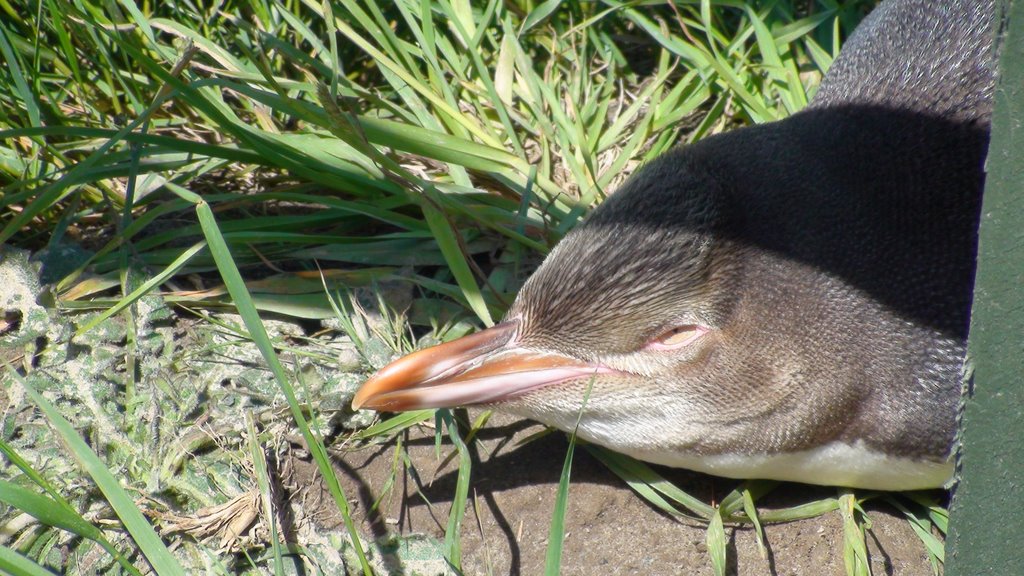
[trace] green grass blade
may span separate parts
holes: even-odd
[[[5,503],[31,515],[44,524],[62,529],[91,540],[97,540],[103,536],[98,528],[86,521],[79,515],[55,500],[8,481],[0,479],[0,501]]]
[[[0,244],[4,243],[23,226],[37,216],[44,210],[49,209],[62,195],[66,188],[73,186],[77,182],[90,180],[89,174],[95,165],[100,162],[115,144],[123,139],[125,135],[133,131],[145,122],[153,111],[163,104],[163,100],[153,105],[143,114],[102,145],[85,159],[77,163],[58,180],[46,186],[31,202],[23,211],[8,221],[6,226],[0,232]]]
[[[843,551],[844,565],[848,576],[870,576],[871,574],[865,538],[865,520],[864,513],[852,491],[843,489],[839,498],[840,505],[839,509],[842,517],[844,537],[843,542]]]
[[[646,464],[624,455],[599,447],[587,444],[587,448],[601,461],[646,498],[650,492],[646,489],[642,491],[637,487],[645,487],[674,501],[691,511],[701,519],[708,521],[715,514],[717,509],[686,493],[661,476]]]
[[[365,51],[381,65],[381,67],[393,73],[443,113],[455,119],[469,132],[486,144],[496,148],[500,148],[500,143],[492,137],[477,123],[451,106],[422,83],[398,63],[375,47],[346,22],[336,17],[334,22],[340,32]]]
[[[27,477],[40,487],[55,500],[65,507],[70,509],[70,504],[47,479],[38,472],[5,441],[0,440],[0,452]]]
[[[41,126],[40,113],[35,94],[31,91],[20,66],[13,48],[8,39],[7,27],[0,23],[0,54],[6,62],[18,93],[26,110],[29,123],[33,126]]]
[[[547,19],[562,4],[562,0],[545,0],[531,10],[520,26],[519,35],[523,35],[527,32]]]
[[[468,256],[463,250],[461,243],[455,231],[443,213],[439,210],[429,201],[425,201],[422,206],[424,215],[438,245],[468,304],[486,326],[492,326],[494,322],[492,317],[470,267]]]
[[[929,518],[939,531],[944,535],[948,533],[949,511],[938,503],[929,494],[918,492],[905,493],[904,495],[927,510]]]
[[[53,0],[47,0],[46,5],[53,22],[52,28],[56,32],[58,39],[64,58],[63,62],[71,69],[72,76],[78,85],[83,85],[83,80],[80,68],[78,62],[78,58],[72,45],[70,36],[65,22],[63,13]]]
[[[743,508],[744,512],[753,525],[755,530],[755,535],[759,551],[763,559],[768,559],[768,552],[765,544],[764,533],[754,501],[754,499],[749,489],[742,489],[743,503]]]
[[[822,515],[839,509],[840,504],[838,499],[831,498],[821,500],[803,504],[780,510],[763,510],[758,513],[761,521],[766,523],[789,522],[817,517]]]
[[[408,412],[404,412],[373,425],[352,435],[352,439],[363,440],[379,436],[396,434],[401,431],[432,418],[436,410],[430,409],[428,410],[420,410]]]
[[[0,545],[0,573],[7,574],[14,576],[54,576],[54,573],[38,565],[7,546]]]
[[[372,572],[369,565],[349,509],[347,499],[336,475],[324,445],[312,432],[295,395],[283,366],[277,356],[272,343],[218,226],[212,210],[205,201],[200,201],[195,209],[211,252],[226,287],[253,341],[267,363],[286,399],[294,419],[342,516],[365,576],[371,576]]]
[[[670,515],[677,516],[689,516],[676,508],[648,483],[638,479],[629,471],[620,467],[620,463],[613,458],[605,460],[605,457],[616,453],[614,453],[589,444],[585,446],[587,450],[606,466],[627,483],[627,485],[645,500],[659,509]],[[693,520],[704,520],[692,515]]]
[[[0,480],[0,501],[29,514],[44,524],[66,530],[97,543],[120,563],[123,569],[134,576],[141,576],[139,571],[118,551],[99,529],[79,515],[61,495],[4,442],[0,441],[0,448],[19,468],[25,472],[27,477],[47,491],[51,496],[39,494],[6,480]]]
[[[558,485],[549,533],[545,565],[545,575],[550,576],[559,576],[561,569],[561,564],[565,532],[565,520],[568,504],[570,480],[573,457],[576,443],[576,437],[573,433],[569,439],[569,443]]]
[[[447,430],[450,438],[458,453],[459,463],[456,486],[445,534],[445,545],[447,552],[447,559],[457,571],[461,572],[462,568],[461,555],[462,550],[461,533],[461,527],[467,503],[470,484],[470,476],[472,464],[468,450],[459,433],[457,425],[450,410],[437,410],[437,417]]]
[[[725,576],[727,553],[727,540],[720,508],[718,508],[712,516],[706,531],[706,542],[714,576]]]
[[[933,526],[929,510],[916,507],[912,510],[899,501],[899,495],[891,495],[885,499],[902,512],[915,533],[922,542],[935,564],[944,564],[945,560],[944,549],[944,543],[934,536],[931,531]]]
[[[69,422],[40,394],[36,391],[15,372],[10,370],[12,377],[20,383],[27,394],[46,416],[80,466],[89,474],[101,491],[156,573],[162,576],[185,576],[186,572],[171,553],[135,504],[133,500],[99,458],[77,433]]]
[[[158,274],[143,283],[115,305],[83,325],[75,332],[75,336],[80,336],[134,303],[173,276],[199,252],[206,247],[206,242],[199,242],[183,252],[168,266]]]
[[[251,457],[264,512],[264,516],[269,526],[271,545],[274,562],[274,574],[280,576],[284,574],[284,566],[282,548],[278,532],[277,515],[274,506],[267,463],[263,447],[259,440],[259,436],[256,431],[252,415],[248,414],[246,420],[246,432],[249,452]]]
[[[571,471],[578,429],[594,384],[592,378],[586,390],[577,418],[576,424],[569,438],[569,444],[560,477],[549,534],[545,566],[545,576],[558,576],[561,571],[561,563],[565,534],[565,518],[568,505]]]

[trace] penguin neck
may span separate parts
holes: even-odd
[[[704,167],[724,196],[725,216],[717,234],[741,245],[769,251],[781,258],[803,264],[840,279],[889,308],[896,317],[935,328],[945,335],[961,340],[966,339],[976,251],[976,233],[988,140],[988,124],[953,121],[911,111],[852,105],[825,109],[809,109],[780,122],[733,131],[704,141],[687,149],[694,162]]]
[[[993,0],[901,0],[882,3],[860,24],[827,74],[810,107],[814,109],[848,105],[872,106],[923,112],[961,122],[988,123],[993,85],[992,30]]]

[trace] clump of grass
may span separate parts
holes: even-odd
[[[634,168],[677,144],[740,125],[775,120],[804,107],[848,32],[871,2],[772,2],[756,8],[730,1],[648,6],[635,3],[412,1],[281,2],[249,0],[214,10],[188,3],[122,4],[50,0],[30,6],[4,4],[0,30],[0,242],[41,252],[52,291],[51,308],[83,319],[53,347],[103,330],[114,319],[126,326],[123,363],[132,375],[104,409],[142,419],[136,406],[163,382],[150,371],[135,375],[149,349],[145,310],[154,294],[207,327],[254,343],[343,517],[362,573],[371,570],[322,439],[323,421],[280,355],[312,356],[309,350],[266,334],[259,312],[319,323],[337,317],[361,354],[362,370],[411,345],[412,333],[455,336],[500,317],[534,264]],[[32,445],[14,446],[10,430],[0,441],[17,481],[2,501],[32,515],[45,497],[63,512],[37,520],[97,543],[128,571],[144,560],[162,574],[181,568],[139,521],[138,505],[112,490],[102,495],[134,540],[111,544],[83,513],[97,498],[62,503],[61,485],[27,461]],[[753,503],[770,487],[748,483],[714,508],[694,499],[635,461],[588,446],[646,500],[673,514],[688,513],[709,522],[708,544],[716,571],[724,570],[726,523],[780,521],[844,509],[853,527],[863,519],[853,495],[817,502],[786,512],[757,513]],[[121,440],[96,434],[100,422],[78,431],[95,442],[85,450],[42,397],[27,392],[100,486],[104,466],[131,487],[174,485],[178,505],[199,504],[199,489],[152,473]],[[334,295],[383,285],[412,286],[407,318],[376,334],[359,327],[355,307],[340,306]],[[437,413],[437,431],[449,433],[461,469],[445,545],[450,563],[460,566],[460,525],[470,486],[465,445],[482,422],[461,430],[451,412]],[[0,550],[0,566],[15,573],[35,574],[56,536]],[[356,439],[384,438],[433,416],[425,411],[391,418],[356,433]],[[941,508],[914,502],[901,507],[922,537],[943,524]],[[33,373],[31,360],[2,376],[7,385]],[[188,457],[162,454],[169,475]],[[233,433],[257,443],[259,424]],[[264,471],[257,475],[265,508],[270,506]],[[240,325],[218,318],[227,309],[240,313]],[[274,537],[272,553],[278,574],[283,553]],[[942,548],[925,539],[937,566]],[[856,551],[858,529],[851,528],[848,549]]]

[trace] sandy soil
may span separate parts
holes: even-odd
[[[542,430],[541,425],[496,415],[479,439],[474,457],[470,505],[462,525],[463,569],[467,575],[542,574],[552,510],[567,443],[563,434],[552,434],[520,446],[519,441]],[[673,518],[653,508],[585,450],[577,450],[572,475],[562,575],[638,575],[711,574],[703,525]],[[414,473],[399,474],[392,492],[382,500],[377,511],[366,513],[380,496],[393,467],[394,446],[380,445],[342,453],[337,460],[361,532],[383,541],[394,535],[422,534],[442,540],[457,476],[454,462],[435,472],[438,464],[431,430],[410,431],[405,441]],[[813,519],[765,527],[769,554],[763,558],[750,528],[729,528],[729,573],[737,576],[774,575],[845,575],[842,551],[843,526],[838,512]],[[868,537],[873,574],[925,576],[933,573],[923,546],[899,512],[881,503],[867,506],[872,525]],[[709,502],[730,492],[736,482],[681,470],[658,468],[659,472],[685,490]],[[836,490],[787,483],[758,503],[765,508],[780,508],[834,495]],[[295,461],[288,485],[306,487],[301,501],[306,508],[333,509],[315,489],[317,475],[309,462]],[[319,515],[322,524],[337,526],[338,518]],[[399,563],[391,566],[396,574],[405,570]]]

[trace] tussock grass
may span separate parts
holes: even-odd
[[[677,2],[674,6],[633,2],[364,1],[250,0],[211,7],[189,2],[144,4],[46,0],[0,5],[0,243],[39,253],[50,290],[43,302],[70,327],[31,346],[28,319],[6,321],[0,335],[17,350],[3,355],[6,398],[21,410],[39,410],[65,442],[57,453],[80,464],[62,468],[41,457],[19,428],[36,425],[6,414],[0,446],[6,457],[0,493],[6,530],[27,523],[0,546],[0,569],[19,575],[69,569],[50,553],[74,536],[94,543],[127,572],[180,573],[200,565],[216,573],[264,567],[280,574],[287,551],[279,547],[265,455],[274,444],[268,411],[239,429],[222,429],[218,440],[170,431],[196,423],[202,399],[182,392],[174,371],[205,353],[233,355],[253,343],[274,387],[265,393],[280,399],[317,465],[348,530],[359,572],[373,572],[325,446],[326,411],[298,376],[299,359],[330,361],[335,353],[267,330],[259,315],[335,324],[357,355],[351,373],[365,373],[419,344],[456,337],[500,317],[534,264],[637,166],[673,146],[740,125],[775,120],[801,109],[869,2]],[[247,452],[270,532],[270,559],[234,554],[212,561],[195,549],[173,555],[153,528],[152,501],[186,508],[213,504],[198,477],[181,477],[199,447],[234,457]],[[747,482],[714,507],[689,496],[641,463],[586,446],[654,507],[707,521],[709,551],[716,574],[725,571],[725,525],[752,522],[761,541],[763,524],[838,512],[847,525],[846,559],[850,574],[865,573],[862,495],[848,493],[781,512],[755,509],[772,484]],[[364,424],[348,441],[381,439],[434,419],[439,453],[460,463],[444,549],[451,567],[460,568],[460,532],[471,483],[467,444],[487,419],[461,426],[458,413],[422,411]],[[89,340],[118,346],[118,393],[74,413],[73,378],[45,365],[53,349]],[[169,317],[151,312],[163,305],[221,338],[194,350],[177,350],[151,370],[153,327]],[[946,529],[943,508],[915,497],[893,500],[923,538],[937,568],[942,549],[932,532]],[[371,322],[355,293],[390,286],[409,297],[402,311]],[[162,413],[168,429],[150,424],[141,406],[161,393],[181,404]],[[204,481],[241,490],[235,475],[210,469]],[[557,572],[560,519],[555,514],[549,572]],[[562,512],[569,494],[570,452],[558,498]],[[113,524],[99,523],[96,508],[112,512]],[[61,411],[87,418],[73,429]],[[103,497],[81,486],[99,486]]]

